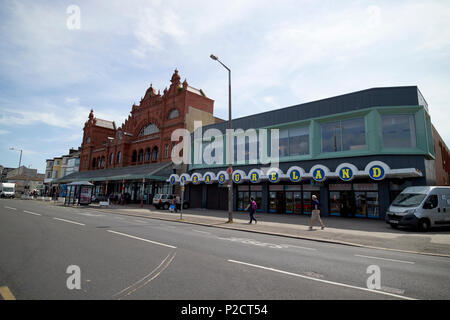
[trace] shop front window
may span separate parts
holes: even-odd
[[[334,191],[330,191],[329,211],[329,214],[333,216],[339,216],[340,214],[341,203],[340,198],[340,192]]]
[[[247,206],[249,202],[249,191],[238,191],[238,197],[237,210],[240,211],[244,211]]]

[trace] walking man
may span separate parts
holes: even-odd
[[[246,208],[246,209],[249,213],[250,217],[250,221],[249,224],[251,224],[254,219],[256,225],[257,221],[254,217],[255,211],[256,213],[257,206],[256,202],[253,197],[250,197],[250,202]]]
[[[318,201],[316,196],[314,195],[312,195],[312,211],[310,223],[309,230],[313,230],[313,224],[315,220],[318,220],[321,225],[321,226],[322,231],[325,227],[322,221],[320,216],[319,201]]]

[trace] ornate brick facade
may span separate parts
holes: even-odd
[[[81,148],[80,171],[129,166],[154,162],[171,161],[171,153],[173,146],[171,139],[171,135],[174,130],[180,128],[192,128],[192,118],[187,115],[195,110],[196,115],[201,114],[201,120],[207,125],[221,120],[213,117],[213,100],[208,98],[202,91],[189,86],[185,79],[181,84],[178,70],[174,71],[169,89],[165,88],[162,95],[150,85],[145,94],[138,105],[133,105],[129,116],[118,129],[114,122],[95,118],[92,109],[84,128],[84,134]]]

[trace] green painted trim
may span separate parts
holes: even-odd
[[[280,129],[309,126],[310,130],[309,140],[310,146],[310,154],[298,156],[291,156],[280,158],[278,162],[288,162],[303,161],[319,159],[327,159],[362,156],[387,155],[403,154],[410,155],[423,155],[428,157],[434,159],[434,147],[432,144],[432,137],[431,122],[423,106],[388,106],[386,107],[374,107],[342,113],[337,115],[330,115],[309,119],[296,121],[264,127],[264,129]],[[366,128],[366,144],[367,148],[364,150],[351,150],[335,152],[321,153],[321,124],[329,122],[347,120],[364,116]],[[383,148],[382,121],[382,115],[395,115],[397,114],[412,114],[414,117],[416,141],[416,148]],[[197,169],[225,167],[226,165],[203,165],[191,165],[188,169]],[[224,144],[224,162],[226,155],[226,138]],[[252,165],[247,160],[246,163],[232,165]],[[267,138],[270,143],[270,130]]]

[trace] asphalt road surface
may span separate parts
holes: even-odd
[[[331,244],[180,223],[113,214],[98,210],[58,207],[34,201],[12,200],[1,199],[0,204],[0,299],[186,299],[190,300],[281,299],[450,299],[450,259],[445,258]],[[368,289],[367,282],[375,285],[379,269],[380,289]]]

